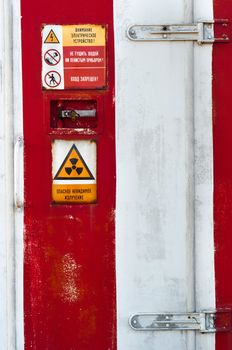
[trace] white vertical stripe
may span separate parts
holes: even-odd
[[[8,350],[23,350],[23,301],[22,297],[23,283],[22,271],[23,259],[23,248],[22,244],[23,240],[23,212],[14,213],[14,168],[13,149],[15,136],[22,135],[22,126],[21,63],[21,41],[19,1],[15,0],[10,1],[6,0],[0,0],[0,109],[1,113],[0,124],[0,192],[1,199],[0,204],[0,283],[0,330],[1,348]]]
[[[23,122],[22,99],[22,70],[21,33],[21,16],[20,1],[16,0],[13,0],[13,77],[13,90],[14,112],[14,141],[15,143],[18,137],[23,138]],[[15,310],[16,324],[16,350],[24,350],[24,313],[23,290],[23,237],[23,216],[24,218],[23,208],[15,210],[15,288],[16,292],[15,299],[15,304],[16,312]],[[23,147],[22,147],[19,154],[18,164],[20,164],[18,171],[20,185],[18,191],[19,198],[23,203],[24,195],[24,183],[23,168],[24,164],[23,151]]]
[[[199,46],[195,44],[195,54],[194,58],[195,66],[194,74],[195,92],[195,167],[196,171],[195,176],[195,200],[196,202],[195,231],[196,269],[196,307],[198,310],[205,309],[214,309],[216,304],[215,299],[215,283],[214,260],[214,243],[213,220],[213,165],[212,106],[212,45],[207,45]],[[195,0],[195,22],[204,19],[213,20],[213,0]],[[196,350],[211,350],[215,349],[215,334],[207,335],[197,334]]]
[[[0,159],[1,175],[0,179],[1,197],[0,209],[1,221],[1,258],[0,265],[1,271],[0,275],[1,281],[1,293],[3,293],[1,300],[1,322],[0,326],[1,332],[1,345],[4,349],[11,350],[15,349],[15,334],[16,330],[15,325],[15,264],[14,248],[15,246],[14,225],[13,198],[13,140],[14,136],[13,131],[13,63],[12,50],[13,46],[12,25],[13,21],[12,16],[12,10],[11,1],[3,0],[1,2],[0,20],[2,28],[1,33],[1,102],[0,111],[1,109],[1,125],[0,129],[1,137],[1,155]]]
[[[5,94],[4,92],[5,84],[4,68],[5,64],[5,40],[4,36],[5,32],[4,13],[5,12],[4,5],[4,1],[2,0],[0,2],[0,109],[1,113],[0,124],[0,198],[5,199],[0,201],[0,287],[0,336],[2,347],[5,349],[9,349],[7,342],[8,329],[7,318],[7,258],[6,254],[7,240],[6,228],[5,215],[6,211],[5,206],[6,191],[5,184],[6,179],[5,164],[5,122],[4,114]]]

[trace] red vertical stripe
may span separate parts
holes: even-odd
[[[215,242],[216,304],[217,309],[228,307],[232,308],[232,208],[232,158],[231,154],[232,146],[232,119],[231,115],[232,107],[232,43],[224,44],[216,43],[213,48],[213,115],[214,159],[214,220]],[[214,0],[214,18],[225,18],[232,22],[232,9],[231,2],[227,0]],[[216,350],[232,350],[232,333],[225,332],[216,334]],[[231,38],[231,27],[229,31]]]
[[[116,323],[115,298],[115,225],[114,221],[115,199],[115,140],[113,95],[114,89],[113,5],[111,0],[67,1],[21,0],[22,10],[23,97],[25,150],[25,264],[24,275],[25,349],[42,350],[116,350],[115,328]],[[96,128],[92,137],[97,141],[98,203],[89,205],[53,205],[51,201],[52,163],[51,147],[52,139],[89,139],[88,135],[83,135],[73,132],[71,136],[58,130],[51,136],[49,108],[48,104],[49,96],[66,98],[99,98],[103,100],[103,113],[97,116],[100,128]],[[107,25],[107,89],[102,91],[81,91],[57,92],[41,91],[41,30],[43,24],[79,24],[79,23]]]

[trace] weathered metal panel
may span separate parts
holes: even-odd
[[[26,140],[25,189],[26,199],[25,222],[25,320],[26,348],[41,349],[111,349],[116,349],[114,250],[115,161],[114,156],[114,64],[112,14],[112,3],[106,1],[96,4],[92,1],[84,6],[73,1],[69,4],[41,2],[37,4],[22,0],[23,30],[24,127]],[[138,312],[183,312],[213,308],[215,295],[214,286],[212,196],[212,152],[211,47],[200,47],[191,43],[131,43],[126,38],[126,30],[130,24],[191,23],[204,19],[212,19],[212,0],[194,2],[181,0],[155,3],[149,0],[144,2],[115,0],[117,95],[117,167],[118,171],[117,208],[117,284],[118,306],[118,349],[141,349],[153,347],[187,350],[214,350],[214,335],[174,334],[137,334],[129,328],[128,321],[131,314]],[[67,207],[55,206],[51,202],[52,162],[51,142],[56,139],[66,139],[66,130],[51,132],[48,106],[51,100],[64,97],[61,92],[47,94],[41,91],[41,28],[43,24],[107,23],[108,37],[107,41],[109,85],[107,90],[98,94],[106,97],[100,111],[106,114],[97,129],[86,128],[85,135],[76,137],[84,140],[93,137],[100,147],[99,151],[104,157],[98,159],[99,193],[99,205]],[[1,119],[1,195],[8,200],[2,204],[0,227],[5,234],[0,240],[1,258],[0,262],[2,287],[0,326],[2,347],[12,349],[23,349],[22,294],[22,211],[17,211],[12,222],[13,188],[13,138],[21,135],[21,72],[18,58],[20,54],[19,3],[14,0],[13,15],[5,1],[0,1],[3,17],[0,44],[1,104],[5,119]],[[225,217],[222,207],[229,211],[230,205],[225,199],[229,189],[230,167],[220,160],[229,143],[229,136],[220,142],[225,125],[230,130],[229,121],[226,117],[226,108],[218,103],[227,92],[217,82],[227,78],[222,75],[221,60],[229,59],[228,50],[219,48],[214,51],[214,96],[216,116],[215,137],[215,194],[216,244],[226,251],[224,237],[229,250],[229,214]],[[230,306],[230,290],[222,277],[228,259],[219,251],[216,255],[218,290],[218,306]],[[231,336],[218,336],[218,349],[231,348]],[[221,4],[215,4],[216,17],[229,17],[221,9]],[[68,131],[67,140],[73,140],[76,130]],[[88,91],[84,98],[96,98],[95,94]],[[13,33],[7,30],[14,17]],[[23,188],[15,188],[21,200]],[[16,174],[21,174],[16,162]],[[15,76],[12,83],[12,66]],[[14,109],[14,134],[13,129],[13,114]]]
[[[116,51],[117,161],[117,208],[116,212],[117,242],[117,289],[118,311],[118,349],[141,349],[149,348],[190,350],[202,348],[212,350],[214,346],[214,336],[207,335],[205,340],[191,332],[173,333],[135,332],[128,328],[128,319],[130,315],[142,312],[179,312],[198,311],[205,304],[210,308],[214,307],[214,285],[212,207],[212,131],[211,117],[212,113],[211,92],[211,47],[199,47],[191,42],[132,42],[125,35],[126,29],[132,25],[173,24],[193,23],[203,19],[212,19],[212,2],[203,5],[203,11],[199,10],[200,4],[190,1],[125,1],[115,0]],[[207,280],[207,288],[203,290],[204,285]],[[205,269],[200,273],[201,264]],[[199,18],[202,13],[205,17]]]
[[[232,175],[232,166],[230,153],[232,144],[231,133],[232,133],[231,110],[232,106],[231,89],[231,79],[232,69],[231,65],[232,53],[232,43],[225,45],[214,45],[213,52],[213,125],[214,147],[214,221],[215,243],[215,267],[216,289],[216,302],[217,308],[227,307],[232,309],[232,285],[231,281],[232,265],[231,255],[232,243],[231,234],[232,222],[231,218],[232,208],[232,203],[231,199],[232,189],[231,183]],[[214,18],[225,18],[229,20],[229,32],[231,36],[231,26],[232,16],[231,3],[224,0],[218,1],[214,0]],[[232,333],[220,333],[216,337],[216,350],[228,350],[232,348]]]
[[[107,0],[83,2],[72,0],[65,3],[60,0],[55,2],[22,0],[22,45],[23,67],[24,118],[25,154],[25,237],[24,294],[25,316],[25,349],[55,349],[59,350],[82,349],[112,349],[116,347],[115,275],[114,226],[115,204],[114,94],[114,46],[112,16],[112,2]],[[101,24],[107,27],[107,88],[100,90],[51,91],[43,90],[41,85],[42,51],[41,27],[49,24],[58,25]],[[98,190],[97,202],[92,204],[77,204],[73,203],[55,204],[52,200],[52,144],[55,139],[64,140],[94,140],[97,144],[97,168]],[[52,112],[51,101],[66,100],[102,100],[103,107],[98,115],[98,126],[79,128],[53,126],[50,114]]]
[[[0,294],[0,329],[1,347],[5,349],[23,349],[23,320],[22,316],[23,312],[22,291],[22,255],[23,249],[22,245],[23,237],[22,211],[15,212],[14,207],[15,192],[14,181],[14,175],[15,171],[14,162],[14,145],[16,137],[22,133],[21,84],[21,69],[20,20],[20,10],[18,1],[10,1],[0,0],[0,21],[1,25],[0,36],[0,108],[1,112],[0,125],[0,190],[1,194],[0,215],[0,283],[1,287]],[[23,164],[22,153],[18,160]],[[23,181],[21,176],[20,187],[23,188]],[[18,194],[22,196],[22,192]]]

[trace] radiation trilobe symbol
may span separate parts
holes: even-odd
[[[71,157],[70,162],[72,166],[70,167],[65,167],[65,170],[68,175],[71,175],[72,172],[76,172],[78,175],[82,175],[81,174],[83,171],[83,167],[78,167],[76,166],[78,162],[78,158],[72,158]]]
[[[75,145],[74,143],[73,145],[69,151],[58,171],[54,178],[54,180],[94,180],[94,177],[82,156]]]

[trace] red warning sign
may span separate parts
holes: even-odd
[[[65,87],[69,88],[80,87],[86,88],[101,87],[105,86],[105,79],[106,81],[105,72],[106,60],[105,47],[101,46],[89,46],[85,47],[63,47],[64,59],[64,77]]]
[[[103,88],[106,84],[106,38],[105,27],[100,25],[76,25],[72,26],[63,26],[63,48],[64,70],[64,86],[69,89],[74,88]]]

